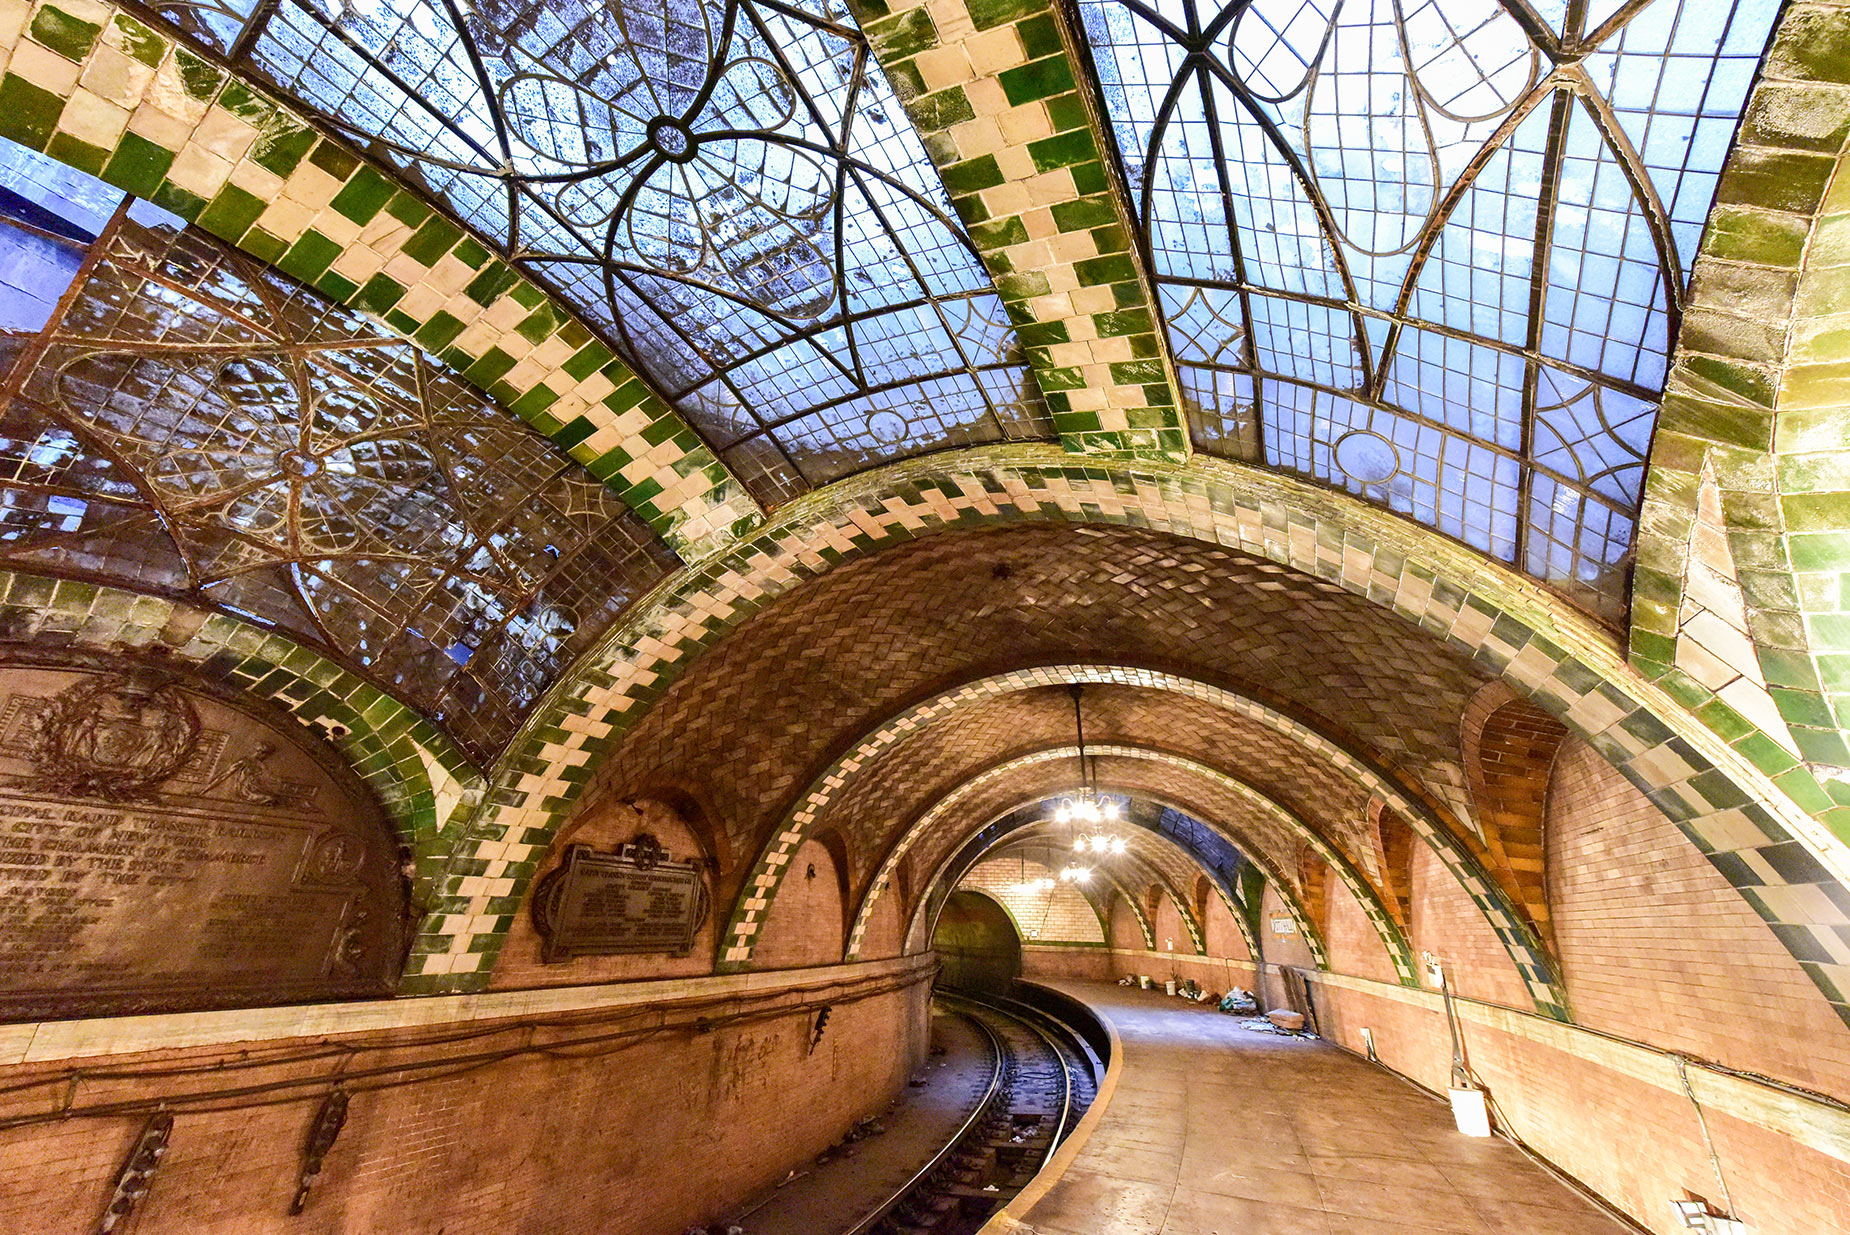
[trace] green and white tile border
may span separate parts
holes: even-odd
[[[434,726],[377,688],[295,641],[220,613],[197,609],[168,599],[95,584],[0,570],[0,631],[26,645],[113,651],[125,649],[163,652],[210,680],[281,708],[339,748],[380,801],[400,838],[415,854],[419,895],[429,894],[440,884],[451,852],[483,796],[484,777]]]
[[[1831,1001],[1850,1017],[1850,848],[1832,831],[1834,801],[1799,803],[1670,696],[1629,669],[1610,636],[1543,587],[1423,528],[1325,488],[1260,469],[1197,455],[1186,465],[1074,460],[1053,446],[989,446],[913,460],[857,476],[793,502],[757,533],[662,582],[551,690],[504,758],[478,828],[485,875],[514,874],[507,893],[456,899],[446,910],[444,949],[413,956],[412,967],[430,989],[470,989],[483,984],[531,874],[598,759],[704,650],[779,595],[847,560],[939,531],[1039,520],[1148,527],[1237,549],[1319,577],[1380,604],[1465,652],[1587,740],[1667,813],[1766,919]]]
[[[1640,524],[1631,616],[1631,661],[1809,809],[1835,806],[1834,831],[1850,833],[1850,640],[1850,440],[1844,428],[1850,401],[1850,174],[1844,173],[1850,124],[1850,9],[1829,0],[1796,0],[1782,17],[1722,176],[1702,243],[1650,459]],[[1687,656],[1692,543],[1705,470],[1718,485],[1728,544],[1737,568],[1756,665],[1731,664],[1736,675],[1764,685],[1798,752],[1718,694],[1727,675],[1708,655]],[[1710,666],[1706,682],[1685,669],[1694,663]]]
[[[1101,145],[1101,124],[1060,6],[1050,0],[849,0],[872,50],[910,116],[1001,296],[1047,401],[1061,441],[1068,451],[1184,461],[1189,453],[1188,433],[1152,287],[1140,259],[1122,189]]]
[[[965,706],[1018,691],[1074,684],[1113,685],[1176,693],[1231,711],[1296,743],[1307,756],[1327,764],[1359,788],[1388,802],[1434,851],[1483,912],[1542,1012],[1566,1017],[1566,995],[1538,935],[1509,896],[1434,811],[1362,757],[1300,721],[1257,700],[1200,681],[1157,671],[1118,666],[1080,664],[1039,667],[980,678],[910,707],[874,729],[816,776],[759,853],[720,936],[719,971],[749,967],[757,935],[797,848],[809,837],[834,795],[887,748]],[[1276,820],[1303,833],[1352,887],[1404,978],[1414,979],[1411,951],[1375,891],[1352,868],[1349,861],[1292,814]],[[1170,766],[1200,775],[1254,805],[1268,800],[1211,769],[1174,757]]]
[[[1298,840],[1309,844],[1332,868],[1361,905],[1404,981],[1418,982],[1411,946],[1378,892],[1351,860],[1301,817],[1237,777],[1199,761],[1142,746],[1109,743],[1087,748],[1097,756],[1154,762],[1177,771],[1184,780],[1197,778],[1236,798]],[[846,959],[857,959],[868,921],[898,864],[921,838],[961,822],[960,834],[973,835],[989,821],[958,820],[956,811],[973,793],[1030,767],[1077,756],[1077,747],[1063,746],[1023,755],[978,772],[932,803],[891,845],[871,879],[851,927]],[[1088,682],[1110,681],[1122,673],[1133,679],[1119,684],[1184,690],[1194,697],[1246,711],[1243,701],[1211,687],[1163,675],[1092,667],[1090,672],[1078,668],[1070,679]],[[1184,801],[1173,805],[1196,819],[1249,857],[1263,848],[1241,833],[1237,820],[1207,817]],[[725,960],[748,965],[754,938],[727,936]],[[1273,868],[1281,868],[1278,856],[1269,854]],[[1035,674],[1059,676],[1059,670],[1042,670]],[[1129,791],[1135,799],[1151,796],[1140,791]],[[1512,954],[1520,967],[1527,957]],[[1011,688],[998,684],[995,693]]]
[[[762,517],[756,504],[684,422],[573,315],[427,201],[334,139],[320,134],[306,117],[114,5],[98,0],[0,0],[0,133],[161,206],[418,343],[557,444],[610,487],[682,555],[721,543]]]

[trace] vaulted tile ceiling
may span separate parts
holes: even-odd
[[[1161,0],[1081,0],[1086,30],[1159,290],[1199,449],[1299,472],[1382,503],[1558,586],[1607,614],[1621,605],[1645,462],[1689,268],[1749,86],[1778,9],[1777,2],[1513,0]]]
[[[1777,4],[1647,0],[1529,5],[1526,0],[1081,1],[1082,61],[1089,62],[1162,311],[1197,450],[1294,472],[1387,506],[1535,576],[1614,624],[1622,618],[1643,472],[1691,258]],[[663,394],[767,507],[871,466],[962,444],[1053,438],[1044,403],[992,284],[898,100],[840,0],[579,4],[501,0],[217,0],[154,7],[187,38],[320,118],[558,295]],[[677,559],[578,465],[403,338],[87,175],[11,145],[0,153],[0,325],[7,368],[0,561],[195,598],[290,633],[357,669],[442,724],[479,760],[493,759],[548,684]]]

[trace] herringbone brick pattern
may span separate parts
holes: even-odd
[[[1036,527],[924,539],[845,566],[790,593],[744,624],[684,675],[601,768],[597,781],[615,792],[671,774],[709,794],[738,850],[751,852],[797,789],[829,757],[921,693],[984,673],[1058,659],[1158,664],[1206,676],[1283,705],[1335,733],[1351,735],[1372,758],[1423,778],[1429,793],[1457,812],[1464,800],[1456,717],[1483,676],[1467,660],[1354,594],[1236,552],[1135,529]],[[1059,697],[1040,720],[1018,711],[1011,719],[1071,737]],[[1222,727],[1212,731],[1245,757],[1245,738]],[[1215,761],[1220,753],[1197,743],[1186,752]]]

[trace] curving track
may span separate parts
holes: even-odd
[[[877,1205],[843,1235],[970,1235],[1034,1177],[1069,1133],[1094,1096],[1103,1066],[1077,1033],[1050,1014],[1014,1000],[940,992],[939,1005],[971,1022],[992,1046],[994,1063],[987,1091],[956,1136],[905,1185]]]

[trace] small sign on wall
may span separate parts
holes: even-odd
[[[1289,936],[1297,933],[1296,923],[1289,917],[1274,917],[1270,919],[1272,933],[1282,936]]]

